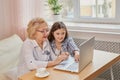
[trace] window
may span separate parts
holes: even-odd
[[[90,17],[105,18],[114,18],[115,16],[115,2],[114,1],[116,0],[80,0],[80,16]]]
[[[90,22],[105,23],[120,23],[120,10],[119,8],[120,0],[60,0],[63,5],[62,15],[63,19],[72,21],[83,22]]]

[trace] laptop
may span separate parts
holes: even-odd
[[[71,56],[70,55],[68,59],[62,62],[58,65],[55,66],[54,69],[60,70],[73,72],[78,73],[84,69],[88,64],[92,62],[93,58],[94,46],[95,37],[93,37],[89,39],[80,44],[81,45],[77,47],[80,49],[80,57],[79,62],[76,63],[74,59],[75,58]]]

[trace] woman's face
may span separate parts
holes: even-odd
[[[66,33],[65,29],[59,29],[57,30],[53,33],[53,37],[54,36],[56,42],[57,42],[61,43],[64,39],[66,35]]]
[[[49,30],[48,26],[44,23],[42,24],[41,24],[40,28],[36,29],[35,38],[36,39],[38,40],[36,41],[45,41],[46,40],[48,36]]]

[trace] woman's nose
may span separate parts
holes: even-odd
[[[44,32],[44,35],[47,36],[48,36],[49,33],[48,32]]]

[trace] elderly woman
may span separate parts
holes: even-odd
[[[27,30],[28,36],[28,38],[24,41],[21,51],[20,57],[20,61],[18,67],[18,76],[20,76],[29,71],[34,70],[41,67],[48,67],[53,66],[58,64],[62,61],[68,58],[68,55],[64,54],[58,55],[60,56],[55,56],[55,54],[53,53],[49,44],[49,42],[47,38],[48,37],[49,29],[47,24],[44,19],[40,18],[37,18],[33,19],[29,22]]]

